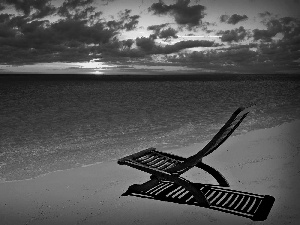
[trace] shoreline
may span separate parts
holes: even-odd
[[[122,197],[121,194],[127,190],[128,186],[137,183],[143,183],[149,179],[149,174],[126,166],[117,165],[116,160],[108,161],[76,168],[52,172],[32,179],[4,182],[0,184],[0,221],[7,225],[30,224],[175,224],[196,224],[205,223],[223,224],[227,222],[233,224],[256,224],[248,219],[201,207],[177,204],[133,197]],[[300,169],[299,163],[300,157],[299,151],[300,141],[300,119],[290,123],[285,123],[276,127],[252,131],[231,137],[214,152],[206,157],[203,161],[221,172],[229,182],[232,189],[260,194],[267,194],[275,197],[275,202],[268,218],[263,224],[298,224],[300,220],[298,213],[300,206],[296,199],[300,197],[299,191],[300,185],[299,177]],[[182,176],[192,181],[216,184],[214,179],[198,169],[193,169]],[[166,151],[183,156],[190,156],[199,150],[206,143],[200,143],[185,147]]]
[[[72,170],[78,168],[82,168],[96,165],[101,164],[107,162],[116,163],[118,159],[108,159],[108,160],[96,162],[94,163],[81,165],[64,169],[59,169],[48,172],[32,177],[23,179],[7,180],[4,178],[0,178],[0,184],[5,183],[17,182],[34,180],[35,179],[46,176],[49,174],[54,173]],[[177,148],[172,147],[168,147],[164,148],[156,147],[160,151],[172,152],[170,153],[175,152],[175,154],[182,154],[181,152],[177,153],[177,151],[181,151],[183,149],[189,149],[193,146],[198,146],[195,148],[199,149],[203,148],[210,140],[205,140],[207,141],[202,141],[204,142],[190,144],[186,146],[176,147]],[[248,131],[243,130],[239,133],[235,135],[231,135],[230,138],[235,138],[241,136],[242,136],[248,133],[262,130],[273,129],[277,127],[283,126],[285,124],[295,123],[299,123],[300,125],[300,119],[296,119],[290,122],[284,122],[278,125],[272,126],[274,127],[260,128]],[[121,158],[126,156],[126,154],[122,155],[118,157]],[[190,154],[186,155],[186,157],[192,155],[191,152]],[[193,152],[196,153],[197,151]]]

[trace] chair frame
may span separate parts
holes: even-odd
[[[142,196],[162,200],[167,200],[167,197],[160,197],[149,195],[149,190],[154,189],[163,182],[170,182],[182,187],[194,197],[196,204],[203,207],[214,208],[214,207],[208,199],[204,191],[210,186],[212,189],[213,185],[195,184],[180,176],[181,175],[193,167],[197,167],[207,172],[213,176],[219,184],[219,192],[227,193],[229,191],[221,188],[229,187],[229,183],[221,173],[212,167],[202,162],[203,158],[218,148],[233,132],[240,124],[249,113],[251,107],[241,107],[236,110],[225,124],[206,146],[196,154],[186,158],[176,155],[164,152],[157,151],[155,148],[149,148],[125,157],[118,160],[118,164],[132,167],[145,172],[151,174],[150,180],[142,184],[135,184],[130,186],[123,196],[129,195]],[[257,210],[255,215],[247,215],[239,212],[227,210],[226,208],[216,208],[217,210],[224,211],[238,215],[247,217],[253,220],[262,220],[266,219],[273,204],[275,199],[271,196],[267,195],[255,195],[259,198],[264,199]],[[247,196],[254,195],[249,193],[230,190],[238,195],[243,195]],[[163,165],[172,165],[160,170],[159,167],[155,167],[155,164]],[[206,189],[201,190],[199,187],[205,187]]]

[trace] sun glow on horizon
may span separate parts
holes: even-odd
[[[87,62],[83,62],[77,63],[75,64],[79,66],[79,68],[86,69],[104,69],[104,70],[109,68],[113,68],[117,67],[115,65],[111,65],[105,64],[106,63],[99,61],[102,59],[98,58],[94,58],[96,59],[93,59]]]
[[[104,72],[102,71],[97,70],[90,73],[93,73],[91,74],[98,75],[104,75]]]

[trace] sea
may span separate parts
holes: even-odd
[[[67,169],[109,161],[116,163],[116,159],[149,147],[155,147],[162,151],[166,150],[175,149],[210,140],[238,107],[255,104],[251,112],[239,127],[232,135],[239,135],[253,130],[268,128],[296,120],[300,118],[300,76],[283,74],[260,75],[224,74],[209,74],[154,76],[127,76],[58,75],[47,75],[43,74],[29,75],[25,74],[19,75],[8,74],[0,76],[0,181],[4,182],[28,179],[34,178],[54,171]]]

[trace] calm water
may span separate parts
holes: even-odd
[[[0,180],[16,180],[30,178],[56,170],[69,168],[118,158],[145,148],[153,146],[162,149],[176,148],[208,140],[213,136],[238,106],[256,103],[256,107],[234,134],[245,132],[256,129],[271,127],[300,118],[300,79],[296,76],[265,75],[229,76],[213,75],[208,79],[206,75],[197,79],[174,81],[170,80],[116,81],[96,79],[48,79],[44,80],[33,78],[28,80],[18,77],[12,79],[0,78]]]

